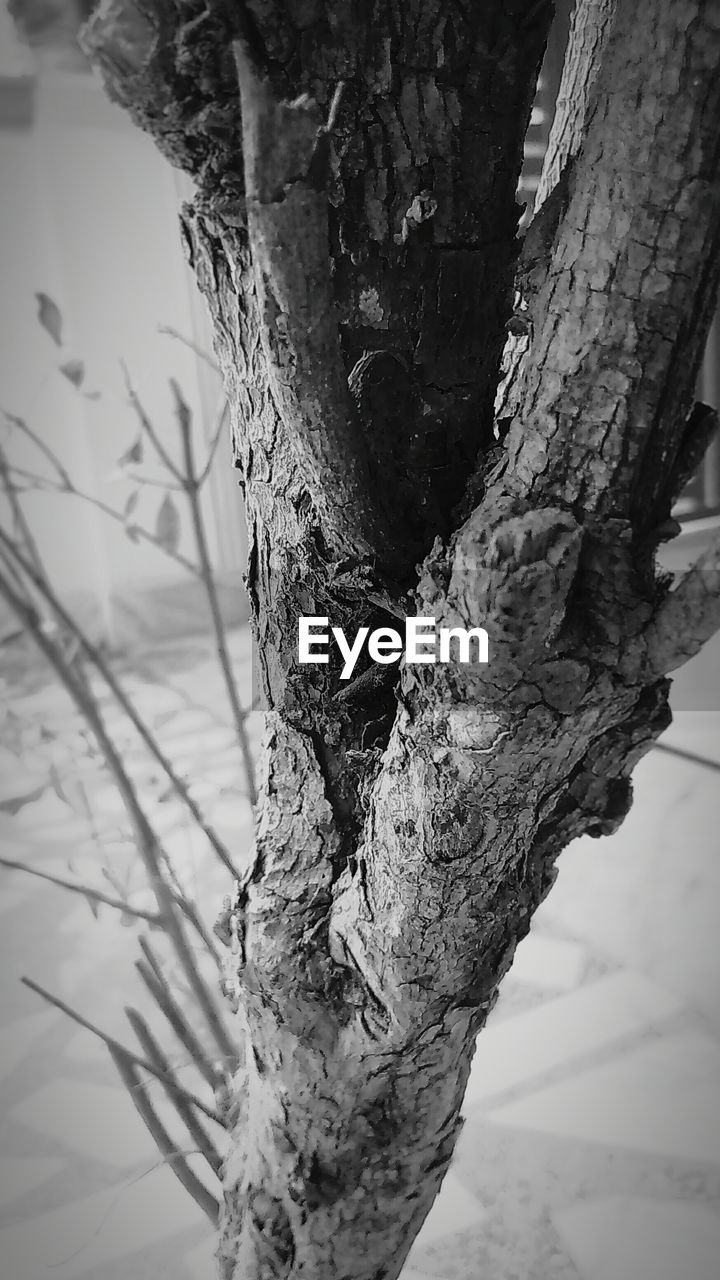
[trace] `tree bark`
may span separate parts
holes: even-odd
[[[203,6],[196,0],[105,0],[84,36],[111,93],[197,181],[197,198],[183,213],[183,237],[211,314],[227,387],[250,534],[248,579],[267,715],[254,865],[238,889],[228,973],[247,1047],[236,1102],[219,1258],[225,1280],[395,1280],[452,1157],[475,1040],[534,910],[552,884],[554,858],[573,836],[613,831],[629,809],[633,766],[669,721],[667,674],[720,625],[716,559],[691,573],[673,593],[653,565],[684,470],[708,436],[710,412],[690,413],[693,384],[718,286],[719,249],[720,12],[704,0],[660,0],[647,12],[633,0],[579,0],[537,214],[518,256],[516,191],[529,112],[552,13],[551,4],[409,0],[362,5],[306,0]],[[415,612],[447,626],[486,626],[492,647],[488,666],[404,666],[397,681],[342,683],[338,658],[318,667],[297,664],[298,616],[327,616],[347,634]]]

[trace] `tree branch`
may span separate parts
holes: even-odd
[[[616,7],[615,0],[577,0],[570,19],[570,30],[561,81],[555,106],[555,111],[536,196],[535,209],[539,210],[558,183],[569,162],[577,155],[584,135],[598,75],[611,29]]]
[[[574,162],[582,142],[593,99],[593,94],[615,14],[615,0],[577,0],[570,18],[570,28],[554,115],[535,199],[533,216],[523,237],[516,280],[517,286],[526,300],[536,294],[545,281],[559,227],[566,213],[573,187]],[[511,412],[509,405],[504,404],[503,413]]]
[[[720,201],[716,149],[720,120],[720,99],[716,69],[720,55],[720,34],[706,7],[695,0],[660,0],[649,15],[630,0],[618,0],[615,18],[595,85],[582,149],[575,162],[568,205],[553,246],[549,273],[533,305],[534,336],[523,374],[522,405],[508,436],[505,476],[513,491],[536,501],[551,493],[603,517],[633,518],[639,526],[656,516],[654,498],[673,462],[679,425],[686,417],[720,271]],[[680,93],[684,110],[675,109]]]
[[[348,550],[357,550],[362,558],[385,557],[393,547],[372,496],[366,455],[349,391],[339,340],[338,323],[331,277],[326,185],[329,175],[329,147],[325,118],[317,104],[306,97],[289,102],[278,101],[268,78],[261,78],[247,57],[242,43],[235,45],[243,124],[243,153],[250,247],[263,341],[272,391],[309,487],[331,528],[335,529]]]

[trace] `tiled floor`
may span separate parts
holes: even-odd
[[[720,809],[717,771],[655,750],[636,770],[636,803],[622,830],[609,840],[576,842],[561,858],[559,880],[519,950],[491,1022],[479,1042],[464,1109],[466,1122],[451,1171],[413,1249],[402,1280],[716,1280],[720,1273]],[[86,901],[19,874],[0,870],[0,1097],[0,1280],[213,1280],[212,1241],[205,1219],[160,1158],[98,1041],[37,1001],[17,980],[26,971],[110,1032],[127,1039],[122,1003],[146,1007],[134,974],[135,930],[105,910],[96,925]],[[113,851],[114,865],[132,887],[133,868],[112,789],[94,767],[82,762],[79,726],[57,691],[39,688],[12,702],[17,715],[44,725],[22,767],[9,752],[0,760],[0,853],[61,874],[97,866],[98,842]],[[222,719],[222,691],[211,663],[199,655],[156,684],[150,669],[130,680],[144,713],[161,726],[167,751],[198,785],[198,798],[239,858],[248,847],[251,826],[232,734]],[[226,886],[217,868],[209,876],[206,850],[167,799],[126,728],[116,719],[129,765],[144,782],[174,861],[211,921]],[[720,761],[720,711],[680,711],[666,741]],[[50,760],[63,777],[80,776],[97,826],[92,835],[75,796],[44,787]],[[248,640],[241,632],[233,640],[238,667],[247,674]]]

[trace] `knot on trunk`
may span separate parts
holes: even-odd
[[[469,519],[450,550],[435,549],[425,565],[420,585],[422,611],[433,615],[443,627],[466,629],[483,628],[488,636],[489,659],[485,667],[453,665],[448,677],[456,683],[462,670],[470,680],[483,682],[484,696],[492,698],[494,687],[503,698],[526,679],[531,668],[537,678],[544,667],[560,656],[554,649],[566,619],[567,604],[578,566],[583,533],[572,514],[559,508],[519,511],[511,507],[492,513],[481,507]],[[547,674],[546,684],[584,676],[580,670],[561,668]],[[432,668],[436,680],[440,668]]]

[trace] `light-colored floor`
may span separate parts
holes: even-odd
[[[561,858],[559,879],[521,947],[478,1048],[464,1108],[466,1122],[451,1172],[411,1254],[404,1280],[718,1280],[720,1261],[720,773],[654,750],[636,770],[636,804],[620,832],[608,840],[576,842]],[[101,1045],[18,985],[20,973],[29,973],[116,1035],[124,1027],[120,1002],[143,1003],[132,977],[136,931],[105,910],[96,925],[85,900],[0,868],[0,1099],[0,1280],[212,1280],[212,1239],[203,1216],[160,1160]],[[5,751],[1,769],[0,853],[64,874],[97,865],[97,852],[76,796],[44,787],[49,759],[66,779],[82,756],[79,726],[58,692],[40,687],[12,701],[16,716],[40,726],[21,766]],[[158,686],[148,673],[133,676],[134,693],[178,764],[200,782],[198,796],[235,851],[246,850],[251,828],[233,736],[223,718],[223,694],[211,663],[199,656]],[[153,813],[211,917],[226,888],[221,873],[206,876],[200,847],[128,740],[128,758],[150,789]],[[665,740],[720,763],[720,709],[694,710],[680,685],[675,723]],[[82,779],[105,848],[112,847],[118,869],[132,874],[112,788],[89,766]],[[233,641],[240,670],[247,676],[249,655],[246,635]],[[31,797],[12,815],[14,797]]]

